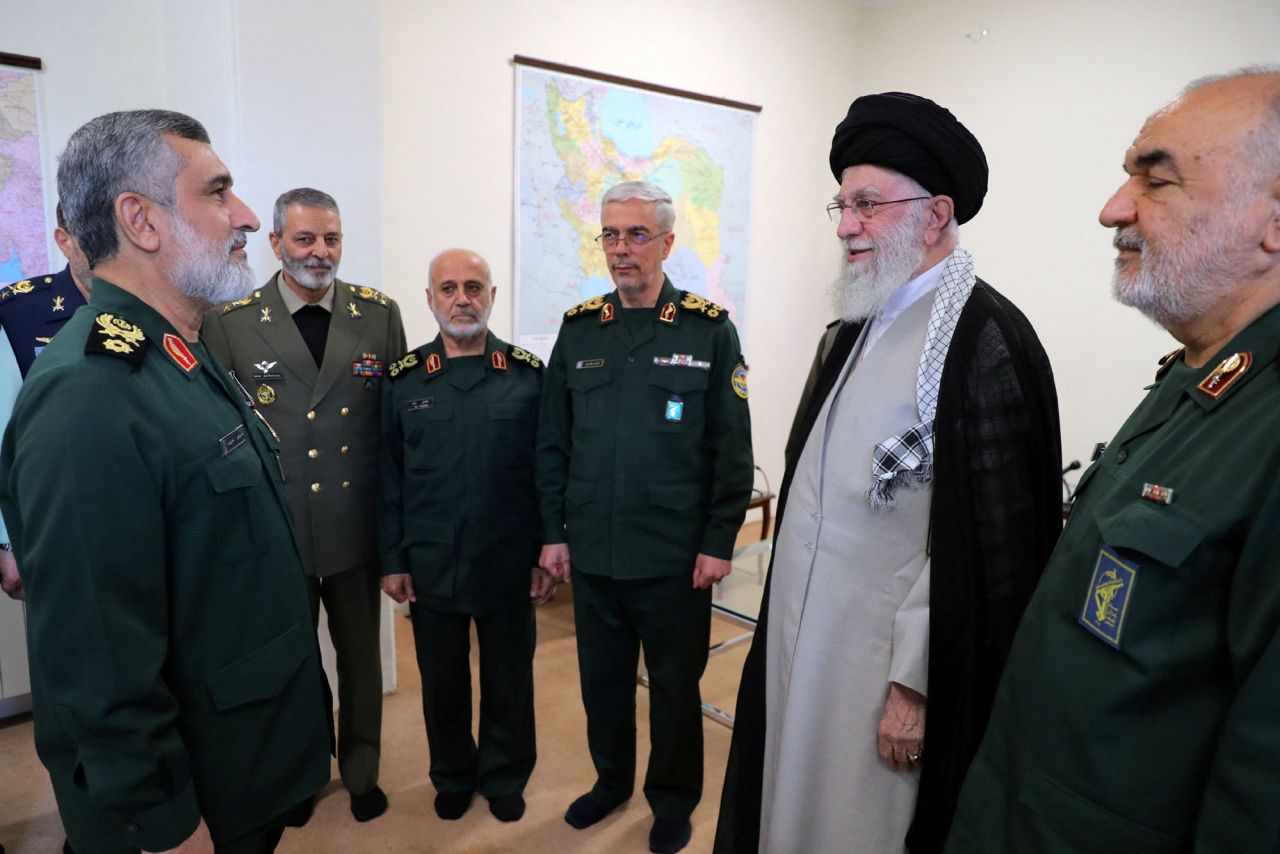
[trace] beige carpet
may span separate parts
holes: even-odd
[[[304,828],[288,830],[278,851],[293,854],[308,852],[456,852],[463,854],[562,852],[645,852],[652,818],[641,791],[648,752],[648,696],[642,687],[637,692],[638,769],[636,792],[626,806],[594,827],[578,832],[562,821],[566,805],[589,788],[595,778],[585,740],[585,718],[580,698],[570,587],[562,586],[556,599],[539,609],[535,668],[538,762],[526,792],[528,808],[522,821],[504,825],[489,814],[486,801],[478,799],[461,821],[445,822],[436,817],[432,805],[435,792],[427,777],[428,756],[420,702],[420,686],[408,619],[395,617],[399,689],[385,698],[381,783],[391,802],[386,815],[360,825],[350,815],[347,795],[335,778],[323,792],[312,821]],[[9,854],[56,854],[63,837],[47,775],[34,754],[30,716],[0,723],[0,842]],[[693,815],[694,835],[687,852],[710,852],[731,731],[704,718],[706,769],[703,801]],[[745,644],[711,659],[702,683],[705,701],[731,712],[746,648]],[[713,643],[738,634],[742,631],[719,617],[713,620]]]

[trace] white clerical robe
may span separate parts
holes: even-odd
[[[801,852],[884,854],[901,851],[915,805],[919,771],[891,772],[877,756],[878,728],[891,680],[927,694],[929,560],[927,553],[931,487],[897,489],[891,508],[881,513],[868,504],[874,445],[918,422],[915,384],[932,298],[918,298],[887,325],[880,323],[874,348],[855,346],[838,384],[822,408],[797,463],[775,547],[766,651],[766,725],[760,847],[762,854]]]

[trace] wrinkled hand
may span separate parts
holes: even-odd
[[[878,752],[883,763],[892,771],[906,771],[915,767],[922,761],[925,730],[926,697],[913,689],[891,682],[884,712],[878,728]]]
[[[0,589],[15,600],[25,600],[25,595],[13,553],[6,551],[0,551]]]
[[[417,602],[411,575],[407,573],[394,573],[382,576],[380,583],[382,589],[395,603]]]
[[[533,567],[531,575],[530,597],[534,604],[543,604],[552,597],[557,583],[555,578],[548,572],[540,567]]]
[[[731,560],[716,558],[700,553],[696,557],[692,586],[696,589],[704,589],[728,576],[732,569]]]
[[[568,582],[570,575],[570,556],[568,543],[559,543],[557,544],[547,544],[542,547],[539,559],[539,567],[548,573],[557,581]]]
[[[212,854],[215,850],[206,824],[202,819],[194,833],[176,847],[162,852],[143,852],[143,854]]]

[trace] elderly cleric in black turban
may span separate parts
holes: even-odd
[[[981,207],[987,189],[988,167],[982,147],[974,136],[945,108],[928,99],[908,93],[889,92],[860,97],[853,102],[845,119],[837,126],[832,142],[829,165],[836,180],[840,181],[844,169],[852,165],[869,164],[894,170],[915,180],[933,195],[945,195],[953,198],[956,221],[963,224],[973,217]]]

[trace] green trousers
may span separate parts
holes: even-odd
[[[337,740],[337,755],[341,780],[351,794],[366,794],[378,784],[382,711],[382,678],[379,629],[381,600],[379,577],[374,568],[358,568],[322,578],[308,577],[308,588],[312,598],[313,617],[318,621],[317,601],[324,602],[330,635],[336,654],[339,706]]]
[[[572,575],[576,631],[582,694],[588,722],[588,743],[598,777],[592,792],[600,800],[612,802],[628,798],[634,789],[636,757],[635,697],[639,653],[642,646],[650,684],[650,756],[643,789],[655,817],[687,819],[701,798],[703,779],[703,734],[699,683],[708,659],[711,591],[692,589],[692,568],[689,575],[633,580],[616,580],[575,570]]]
[[[533,660],[536,637],[534,606],[526,600],[514,606],[477,616],[431,609],[418,601],[411,610],[417,659],[422,681],[422,699],[430,756],[429,775],[438,792],[479,792],[487,798],[522,793],[536,761],[533,689]],[[479,738],[473,738],[470,650],[470,625],[474,619],[479,649],[480,691]]]

